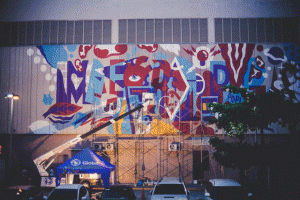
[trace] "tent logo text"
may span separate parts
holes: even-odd
[[[83,161],[82,164],[85,165],[97,165],[99,164],[95,162]]]
[[[74,159],[71,161],[71,165],[74,166],[79,166],[81,163],[81,161],[77,159]]]

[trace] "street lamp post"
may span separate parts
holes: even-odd
[[[14,100],[19,100],[19,96],[15,94],[11,93],[7,93],[4,97],[10,99],[10,107],[9,130],[10,137],[9,146],[9,179],[11,182],[11,175],[12,159],[12,140],[13,124],[13,112]]]

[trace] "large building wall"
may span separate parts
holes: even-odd
[[[84,133],[113,117],[118,116],[147,99],[153,99],[149,107],[138,114],[131,115],[97,133],[106,136],[127,135],[132,138],[143,133],[151,137],[159,135],[168,136],[178,136],[179,132],[187,136],[215,136],[214,126],[208,125],[200,126],[201,115],[204,120],[211,116],[206,106],[208,102],[234,103],[242,101],[240,97],[219,89],[224,85],[232,84],[259,92],[280,89],[284,85],[293,85],[289,88],[299,94],[299,73],[289,74],[300,62],[299,46],[293,43],[275,42],[270,43],[222,41],[216,41],[215,18],[274,18],[297,17],[299,8],[298,1],[269,0],[241,1],[207,1],[116,1],[35,1],[9,1],[1,7],[0,20],[7,22],[16,22],[50,20],[112,20],[111,45],[100,44],[86,45],[81,44],[67,45],[28,45],[9,47],[0,47],[1,77],[0,93],[13,92],[20,95],[20,100],[15,102],[12,132],[20,137],[27,138],[30,145],[22,144],[22,149],[34,150],[31,156],[34,158],[48,151],[78,134]],[[206,18],[208,22],[207,42],[202,44],[196,43],[155,44],[151,43],[146,45],[126,44],[119,45],[119,19],[161,19],[163,18]],[[119,165],[117,181],[126,182],[136,181],[136,175],[129,155],[135,155],[134,159],[140,159],[142,154],[136,155],[139,148],[133,148],[134,139],[120,143],[118,155],[112,156],[112,162]],[[9,120],[9,101],[0,97],[0,134],[10,133]],[[146,156],[146,170],[151,169],[148,174],[153,180],[157,174],[152,174],[155,169],[155,145],[150,143],[148,148],[153,149]],[[163,159],[166,163],[157,169],[167,169],[159,175],[167,174],[173,169],[165,166],[177,166],[178,162],[171,153]],[[205,173],[205,178],[220,177],[221,168],[215,172],[215,168]],[[189,182],[193,179],[191,163],[186,163],[186,177]],[[271,133],[283,133],[287,130],[276,127],[265,131]],[[185,158],[190,159],[192,147]],[[143,173],[139,162],[139,176]],[[176,169],[171,175],[175,175],[179,173]],[[63,153],[72,156],[69,151]],[[63,159],[59,157],[58,164]],[[16,151],[17,156],[22,155]],[[227,175],[234,177],[233,173]],[[25,141],[21,138],[18,142]],[[295,27],[300,27],[297,23]]]
[[[211,102],[228,103],[234,103],[243,101],[240,96],[221,90],[221,86],[229,84],[247,88],[258,93],[271,90],[280,90],[283,86],[287,86],[298,95],[298,74],[290,74],[299,62],[299,46],[289,43],[272,45],[256,44],[233,43],[211,45],[189,44],[108,45],[48,45],[33,47],[13,47],[1,48],[2,61],[1,80],[1,93],[12,92],[20,95],[20,100],[15,102],[14,115],[13,133],[24,134],[82,134],[112,118],[117,117],[149,99],[152,99],[146,110],[128,116],[113,125],[101,130],[101,134],[129,134],[172,135],[180,133],[201,135],[202,131],[199,121],[212,117],[206,105]],[[7,99],[1,98],[1,108],[4,112],[1,116],[1,133],[9,133],[7,115],[9,108]],[[214,130],[208,126],[204,126],[203,133],[207,135],[214,135]],[[295,95],[295,101],[299,101],[299,96]],[[277,129],[273,133],[281,132],[283,130]]]

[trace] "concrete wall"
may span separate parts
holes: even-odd
[[[84,1],[78,0],[54,0],[50,1],[46,0],[14,0],[3,3],[0,12],[0,20],[7,21],[25,21],[48,20],[87,20],[108,19],[112,19],[112,43],[117,43],[118,39],[118,19],[128,19],[161,18],[209,18],[208,25],[210,32],[209,41],[214,42],[213,30],[214,30],[213,18],[250,18],[254,17],[258,18],[281,17],[292,17],[299,16],[299,1],[295,0],[235,0],[231,1],[223,0],[156,0],[149,1],[145,0],[132,0],[128,1],[112,0],[108,1],[100,0],[88,0]]]
[[[112,0],[108,1],[100,0],[88,0],[84,1],[78,0],[55,0],[51,1],[45,0],[10,0],[2,4],[0,19],[7,21],[21,21],[44,20],[81,20],[104,19],[112,19],[157,18],[190,18],[197,17],[212,18],[225,17],[229,18],[248,17],[291,17],[299,14],[299,4],[297,0],[234,0],[230,1],[224,0],[156,0],[149,1],[145,0],[132,0],[128,1],[122,0]]]

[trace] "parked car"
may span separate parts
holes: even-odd
[[[43,198],[43,194],[42,190],[38,187],[31,185],[19,185],[15,186],[12,186],[7,189],[3,194],[4,194],[4,198],[2,199],[13,200],[42,200]]]
[[[102,200],[136,200],[136,197],[132,187],[131,186],[123,185],[112,185],[114,186],[109,186],[106,188],[104,190],[101,195],[101,197],[97,197],[97,199]]]
[[[205,190],[205,195],[207,200],[219,200],[223,199],[240,200],[244,200],[249,198],[253,195],[251,193],[247,193],[243,187],[237,182],[233,180],[227,179],[210,179],[208,183]]]
[[[87,189],[83,185],[79,184],[66,184],[58,186],[51,191],[48,197],[44,197],[44,199],[49,200],[90,200],[89,193]]]
[[[153,190],[151,191],[150,192],[151,196],[151,200],[160,200],[164,199],[169,198],[173,200],[188,200],[189,198],[189,192],[186,188],[185,184],[181,179],[173,177],[165,177],[155,185]]]

